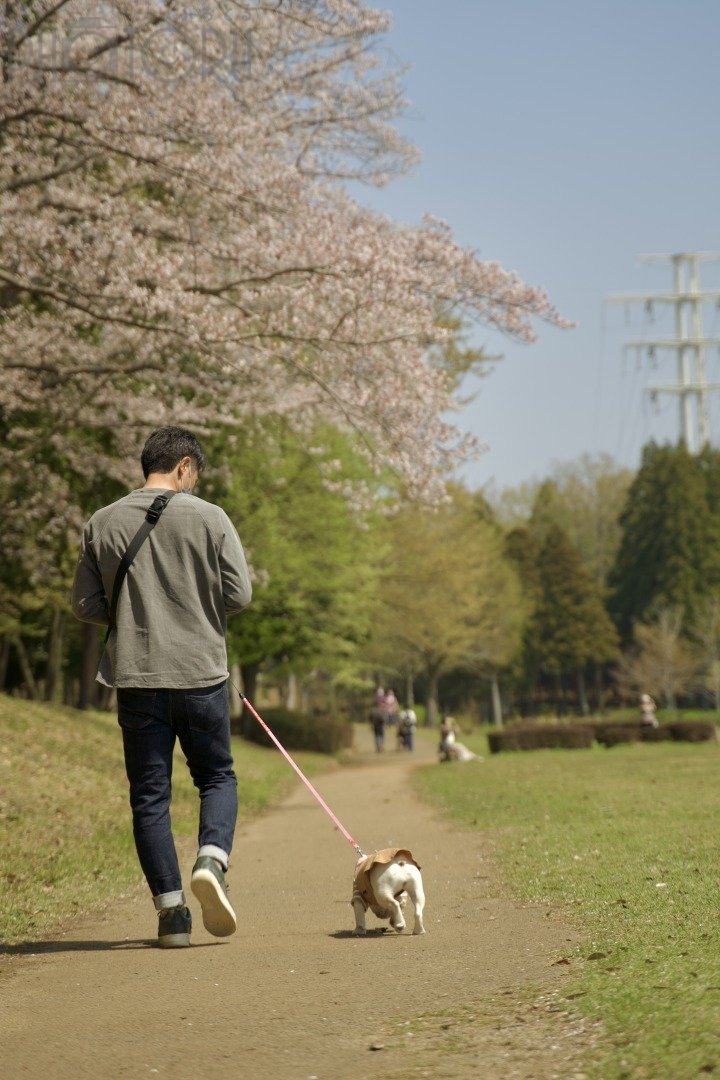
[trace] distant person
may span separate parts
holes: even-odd
[[[251,600],[251,584],[242,545],[233,524],[221,508],[192,495],[207,461],[197,437],[181,427],[163,427],[150,434],[140,457],[146,484],[95,513],[86,525],[73,585],[72,610],[80,620],[110,627],[97,678],[104,685],[117,687],[118,717],[122,732],[136,850],[159,916],[158,943],[163,947],[189,946],[192,917],[186,904],[170,820],[171,782],[174,744],[178,738],[200,798],[199,847],[190,885],[201,905],[204,926],[218,938],[233,934],[237,924],[225,881],[237,815],[237,783],[231,754],[225,631],[227,616],[243,610]],[[117,570],[131,543],[143,537],[124,579]],[[119,589],[114,619],[111,600],[117,580]]]
[[[440,727],[440,741],[438,749],[441,761],[448,760],[448,752],[449,748],[455,740],[457,734],[454,720],[449,714],[443,715]]]
[[[652,698],[647,694],[642,694],[640,700],[640,709],[641,721],[643,725],[657,728],[659,725],[656,715],[656,704]]]
[[[398,725],[398,734],[402,747],[409,751],[413,751],[414,747],[414,733],[417,726],[417,716],[415,712],[410,706],[400,711]]]
[[[375,744],[376,752],[382,752],[384,749],[386,714],[383,709],[375,708],[371,711],[370,722],[373,732]]]
[[[384,711],[386,715],[386,721],[391,726],[395,726],[398,720],[399,704],[395,694],[393,688],[389,688],[383,695],[381,707]]]

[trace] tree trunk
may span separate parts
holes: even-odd
[[[65,614],[60,608],[54,608],[48,650],[45,685],[45,696],[47,701],[58,703],[62,702],[63,690],[62,683],[63,679],[62,666],[65,620]]]
[[[309,714],[311,707],[311,697],[309,688],[306,683],[302,683],[299,690],[299,708],[302,713]]]
[[[585,685],[584,673],[582,669],[578,667],[577,672],[577,679],[578,697],[581,714],[584,716],[588,716],[590,711],[589,709]]]
[[[78,709],[88,709],[97,706],[99,686],[96,681],[99,659],[98,627],[94,624],[84,623],[82,629],[82,650]]]
[[[247,664],[242,664],[241,668],[243,691],[250,702],[255,706],[255,695],[257,687],[257,679],[260,666],[258,662]],[[244,708],[240,720],[240,734],[248,738],[252,728],[257,722],[249,711]]]
[[[602,666],[596,662],[594,665],[594,677],[595,687],[596,709],[600,714],[604,714],[604,689],[602,675]]]
[[[76,708],[79,697],[79,679],[75,677],[68,677],[63,681],[65,682],[64,695],[64,700],[63,704],[69,707]]]
[[[493,724],[498,727],[502,727],[503,723],[502,706],[498,678],[496,673],[491,674],[491,689],[493,720]]]
[[[0,641],[0,693],[5,690],[10,649],[10,642],[7,637],[3,637]]]
[[[40,700],[40,694],[38,686],[33,673],[28,654],[23,641],[20,637],[14,637],[13,642],[18,658],[23,679],[28,689],[30,696],[33,700]]]
[[[287,679],[286,706],[290,710],[296,710],[298,707],[298,702],[299,698],[298,689],[297,677],[294,672],[290,672]]]
[[[438,722],[438,688],[440,672],[440,665],[428,665],[426,673],[428,680],[426,696],[426,710],[425,727],[435,727]]]
[[[675,689],[671,679],[666,677],[663,688],[663,695],[667,709],[673,712],[676,712],[676,700]]]
[[[561,672],[558,670],[554,672],[555,690],[555,710],[558,717],[563,715],[563,704],[562,700],[563,692]]]
[[[405,695],[406,707],[410,709],[414,707],[414,680],[412,672],[408,671],[405,676]]]

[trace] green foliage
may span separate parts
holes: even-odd
[[[498,517],[509,530],[520,527],[528,527],[538,543],[542,543],[549,525],[558,525],[565,532],[580,555],[583,565],[597,584],[603,587],[615,558],[621,535],[619,520],[632,478],[630,470],[617,466],[607,454],[601,454],[595,457],[584,453],[577,461],[556,465],[547,479],[541,482],[524,483],[517,488],[507,489],[492,501]]]
[[[505,540],[505,551],[516,567],[525,594],[533,599],[534,604],[538,600],[541,592],[541,585],[538,566],[540,548],[537,540],[533,533],[526,527],[518,526],[508,533]]]
[[[562,530],[556,525],[550,525],[537,559],[537,574],[539,593],[536,608],[528,626],[526,639],[529,656],[548,670],[557,672],[580,669],[591,660],[602,662],[613,659],[617,649],[617,638],[611,621],[604,608],[600,590],[582,565],[579,556]]]
[[[707,592],[697,604],[693,621],[689,628],[689,635],[697,661],[697,669],[700,687],[709,695],[716,709],[720,707],[720,590],[714,589]]]
[[[256,574],[253,603],[241,618],[229,622],[229,656],[245,664],[260,664],[268,659],[297,672],[319,664],[327,668],[350,665],[358,643],[367,638],[376,554],[368,526],[372,515],[353,506],[353,491],[369,483],[369,473],[350,438],[327,426],[308,432],[305,446],[281,423],[248,422],[242,430],[225,429],[205,441],[214,467],[204,479],[201,494],[222,504],[237,524]],[[56,613],[66,614],[82,524],[96,508],[122,496],[135,478],[142,483],[138,464],[128,466],[127,487],[118,481],[118,444],[111,430],[78,430],[57,441],[41,416],[36,416],[24,437],[36,439],[35,479],[63,477],[57,507],[36,507],[25,498],[29,483],[22,473],[13,474],[9,490],[8,554],[0,570],[0,634],[22,651],[23,681],[33,693],[39,693],[37,680],[47,675],[46,685],[58,685],[60,668],[78,670],[81,629],[72,618],[58,620]],[[76,508],[72,518],[65,511],[68,505]]]
[[[518,647],[526,608],[515,569],[505,557],[503,536],[494,522],[488,519],[486,502],[456,487],[449,503],[436,511],[412,505],[387,521],[383,538],[387,553],[380,581],[380,601],[374,619],[374,633],[366,655],[384,669],[408,670],[427,674],[429,720],[432,724],[437,701],[437,684],[440,673],[455,667],[490,672],[507,663]]]
[[[310,716],[301,712],[280,707],[262,709],[262,716],[267,725],[287,750],[304,750],[327,754],[335,754],[340,750],[352,747],[353,737],[352,724],[329,716]],[[253,720],[253,724],[247,728],[245,737],[263,746],[276,746],[257,721]]]
[[[621,517],[622,539],[610,578],[612,591],[611,610],[624,641],[629,641],[634,623],[645,619],[655,606],[677,606],[691,623],[694,619],[699,600],[707,590],[720,587],[720,504],[717,499],[720,488],[720,452],[708,448],[692,456],[683,445],[673,446],[650,443],[643,451],[641,466],[629,490],[626,505]]]
[[[332,667],[341,663],[369,633],[369,610],[375,579],[373,564],[376,556],[367,524],[368,516],[354,511],[344,486],[369,479],[349,440],[339,432],[326,428],[316,434],[324,450],[303,447],[286,427],[256,423],[237,433],[225,433],[212,450],[225,460],[224,473],[208,485],[209,497],[218,499],[237,526],[255,574],[252,604],[240,618],[229,621],[228,650],[242,665],[258,664],[271,659],[299,672],[316,663]]]
[[[83,522],[94,510],[126,493],[117,479],[117,442],[111,429],[94,430],[78,424],[59,435],[54,429],[52,416],[37,410],[14,418],[18,425],[10,431],[4,450],[9,463],[3,535],[5,558],[0,559],[0,636],[10,642],[23,667],[21,679],[28,691],[38,695],[41,679],[47,689],[60,686],[61,674],[80,639],[80,628],[69,616],[69,599]]]

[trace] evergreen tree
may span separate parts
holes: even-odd
[[[709,449],[693,457],[683,445],[674,446],[650,444],[644,448],[640,470],[630,488],[625,508],[621,516],[622,538],[610,579],[611,595],[610,608],[623,640],[630,642],[634,622],[644,620],[652,609],[661,606],[678,606],[687,622],[693,622],[698,600],[707,590],[720,584],[720,453]]]
[[[505,541],[505,552],[515,565],[524,591],[530,599],[535,600],[539,594],[540,586],[538,567],[539,548],[536,539],[529,529],[520,526],[511,530],[507,535]]]
[[[546,480],[529,482],[504,491],[493,500],[498,516],[510,528],[527,525],[541,543],[549,526],[555,523],[563,529],[580,555],[583,563],[598,583],[604,585],[609,571],[614,562],[621,535],[619,520],[633,476],[632,471],[617,465],[608,454],[583,454],[575,461],[557,464]]]
[[[538,676],[538,663],[532,646],[533,624],[532,617],[539,601],[541,589],[538,567],[538,561],[540,548],[535,535],[526,526],[517,526],[506,535],[504,549],[508,559],[515,568],[518,575],[526,608],[526,622],[523,630],[521,646],[512,660],[509,672],[511,686],[523,692],[530,692],[532,698],[536,696]]]
[[[587,711],[583,669],[592,661],[603,663],[612,659],[617,653],[617,635],[604,606],[600,589],[582,564],[580,557],[562,529],[554,525],[548,528],[537,562],[539,593],[535,610],[529,626],[526,641],[528,652],[542,668],[555,675],[558,686],[563,673],[572,672],[577,675],[579,699],[582,711]]]
[[[696,609],[694,622],[689,628],[689,636],[694,646],[698,665],[699,685],[710,697],[716,710],[720,711],[720,590],[710,590],[702,599]]]

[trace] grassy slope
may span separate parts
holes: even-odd
[[[607,1034],[588,1072],[599,1078],[648,1077],[679,1080],[720,1071],[720,958],[719,901],[720,745],[657,744],[582,751],[549,751],[497,755],[477,764],[428,767],[415,774],[419,791],[461,822],[488,831],[495,841],[506,880],[521,899],[549,903],[588,936],[588,944],[567,958],[576,977],[569,989],[572,1005],[590,1019],[601,1021]]]
[[[11,942],[37,938],[57,927],[70,914],[103,902],[141,880],[132,838],[121,738],[115,717],[105,713],[82,712],[0,696],[0,941]],[[296,778],[278,752],[235,740],[233,749],[239,784],[240,820],[245,820],[284,794]],[[176,835],[194,835],[197,830],[197,797],[180,752],[176,754],[172,818]],[[295,755],[306,773],[328,766],[328,757],[301,753]]]

